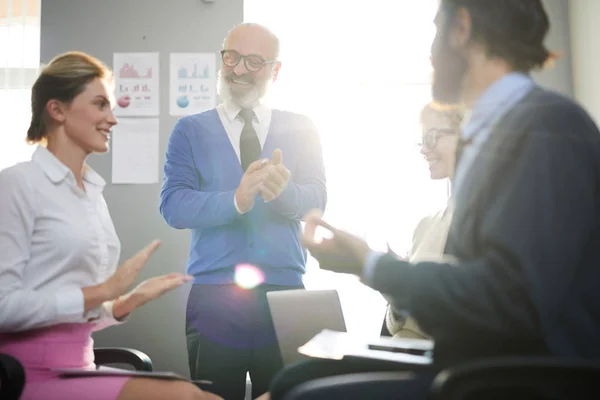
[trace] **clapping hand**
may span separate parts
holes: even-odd
[[[113,308],[113,314],[115,318],[120,319],[129,314],[134,310],[154,299],[192,279],[192,277],[179,273],[173,273],[148,279],[141,283],[134,289],[128,293],[129,288],[133,285],[141,270],[154,252],[160,246],[160,241],[156,240],[148,245],[122,264],[113,275],[102,284],[105,289],[109,299],[116,299]]]
[[[290,172],[283,164],[283,152],[279,149],[274,150],[271,162],[263,166],[263,177],[262,184],[260,188],[260,192],[262,197],[265,202],[271,201],[277,198],[286,187],[290,178]]]
[[[150,278],[144,281],[137,286],[130,292],[118,300],[113,307],[113,313],[115,318],[119,319],[129,314],[136,309],[191,280],[193,277],[179,273],[172,273],[166,275]]]
[[[270,162],[266,159],[259,159],[250,164],[242,177],[240,184],[235,193],[235,201],[239,211],[243,214],[248,212],[254,208],[256,196],[260,192],[267,175],[265,168]]]
[[[116,298],[125,294],[134,283],[141,270],[154,252],[160,245],[160,240],[154,240],[149,244],[126,261],[117,269],[115,273],[102,284],[109,298],[112,299]]]

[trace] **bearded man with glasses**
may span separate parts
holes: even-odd
[[[281,68],[278,38],[265,27],[255,24],[242,24],[232,30],[224,41],[221,67],[218,78],[218,90],[222,103],[215,109],[180,119],[174,127],[168,144],[160,206],[161,213],[167,223],[174,228],[192,230],[187,273],[195,277],[187,302],[186,333],[191,379],[211,381],[210,390],[228,400],[245,399],[246,373],[251,377],[253,398],[267,391],[269,381],[283,365],[266,299],[267,291],[302,288],[307,254],[300,241],[302,217],[312,208],[325,209],[327,197],[321,146],[317,131],[310,119],[304,116],[271,108],[263,101]]]

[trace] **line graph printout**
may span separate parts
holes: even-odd
[[[115,111],[115,115],[120,116],[159,116],[159,53],[114,53],[113,64],[113,71],[115,78],[115,98],[116,102]]]

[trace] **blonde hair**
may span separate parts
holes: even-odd
[[[46,110],[46,106],[49,101],[54,99],[67,104],[84,91],[87,85],[96,78],[112,81],[112,71],[102,62],[96,58],[82,52],[72,51],[58,55],[46,65],[32,87],[31,102],[31,110],[32,114],[30,126],[27,132],[27,141],[32,144],[46,141],[48,133],[49,116]]]
[[[428,123],[434,116],[443,118],[447,120],[452,128],[456,130],[457,134],[460,130],[460,126],[464,117],[464,111],[462,107],[441,104],[436,102],[430,102],[423,107],[420,114],[420,121],[421,125],[428,125]]]

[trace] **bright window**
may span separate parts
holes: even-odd
[[[25,139],[31,116],[30,105],[31,87],[37,75],[40,62],[40,0],[0,0],[0,107],[3,111],[2,116],[3,132],[0,138],[0,170],[16,163],[30,158],[34,148],[26,143]]]
[[[338,0],[245,0],[244,21],[262,23],[280,36],[282,68],[270,100],[273,107],[296,111],[310,116],[319,128],[322,137],[328,184],[329,201],[325,218],[335,226],[344,228],[365,238],[375,249],[386,250],[386,241],[398,253],[405,253],[411,244],[413,229],[422,217],[445,206],[447,182],[434,182],[429,179],[426,165],[416,146],[420,132],[418,120],[420,110],[430,99],[431,67],[429,61],[429,50],[435,31],[433,21],[439,0],[374,0],[368,1]],[[349,330],[369,336],[379,335],[383,319],[385,302],[379,294],[361,284],[353,277],[320,271],[315,261],[311,259],[305,281],[307,288],[335,288],[339,291]]]

